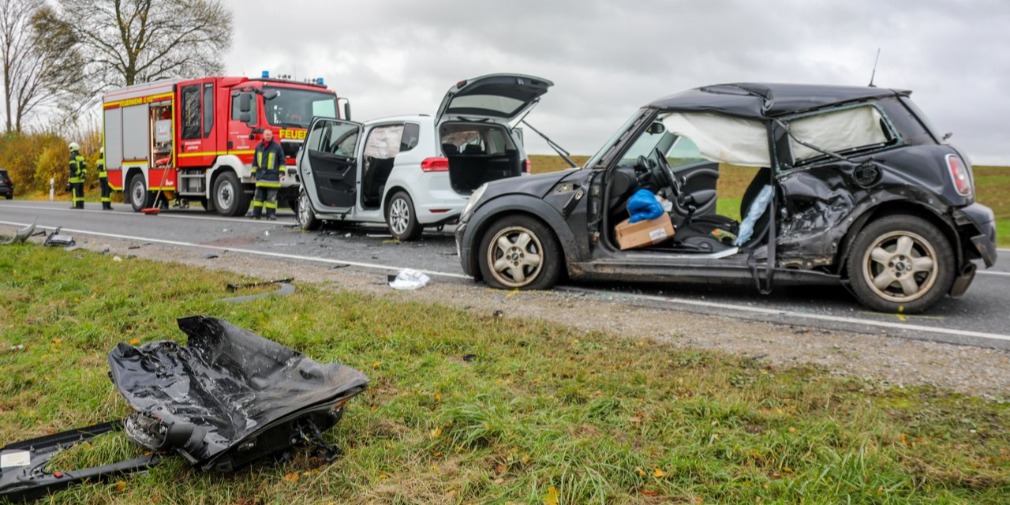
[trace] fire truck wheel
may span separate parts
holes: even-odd
[[[240,216],[245,214],[249,207],[251,200],[251,195],[246,194],[236,174],[230,171],[222,174],[215,181],[212,197],[214,206],[219,214],[225,216]]]
[[[148,191],[145,183],[144,178],[141,174],[136,174],[130,180],[129,189],[129,196],[132,209],[136,212],[140,212],[143,208],[149,208],[153,205],[154,195]]]

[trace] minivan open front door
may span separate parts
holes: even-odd
[[[299,159],[299,169],[301,181],[315,209],[319,212],[347,213],[354,208],[358,173],[357,145],[361,135],[362,125],[354,122],[317,117],[312,121],[304,146],[305,151]]]

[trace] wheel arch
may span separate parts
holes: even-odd
[[[899,215],[909,215],[921,218],[937,227],[948,241],[955,253],[955,269],[959,270],[963,267],[964,256],[960,241],[954,223],[932,207],[912,201],[900,200],[885,202],[864,212],[850,227],[843,238],[835,264],[839,266],[838,273],[842,278],[847,278],[848,274],[846,265],[855,239],[866,226],[875,221],[888,216]]]
[[[404,185],[399,183],[384,189],[384,194],[381,201],[381,211],[383,216],[385,217],[389,203],[393,196],[399,191],[405,192],[411,199],[413,201],[414,197],[411,191]]]
[[[577,255],[578,247],[573,233],[557,210],[538,198],[522,195],[512,195],[498,198],[487,203],[471,219],[466,234],[466,242],[474,245],[465,259],[469,271],[474,273],[475,280],[481,278],[479,265],[480,245],[479,240],[495,222],[507,216],[524,215],[545,225],[560,245],[565,263],[562,273],[570,275],[569,266],[578,259]]]

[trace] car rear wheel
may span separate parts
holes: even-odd
[[[847,262],[848,275],[853,291],[860,302],[874,310],[890,312],[918,313],[937,303],[950,289],[955,277],[954,251],[949,241],[936,226],[918,217],[906,215],[893,215],[872,222],[857,235]]]
[[[411,241],[419,238],[424,228],[417,221],[412,200],[406,192],[402,191],[397,191],[390,199],[386,209],[386,219],[388,227],[393,237],[401,241]]]
[[[301,229],[305,231],[311,231],[316,230],[320,227],[321,223],[312,210],[310,201],[306,191],[302,189],[299,191],[296,215]]]
[[[492,287],[504,289],[546,289],[552,287],[557,281],[560,275],[562,260],[558,243],[552,232],[542,223],[531,217],[525,216],[511,216],[500,220],[493,224],[483,236],[479,250],[479,266],[483,279]]]

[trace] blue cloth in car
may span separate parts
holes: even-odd
[[[629,199],[627,205],[627,209],[630,215],[629,223],[635,223],[641,221],[659,218],[665,211],[654,194],[648,190],[644,189],[638,189]]]

